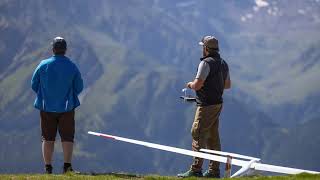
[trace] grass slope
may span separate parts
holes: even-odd
[[[73,174],[61,175],[49,175],[31,174],[9,175],[0,175],[0,179],[4,179],[2,180],[9,179],[46,179],[98,179],[96,180],[105,179],[113,180],[116,179],[136,179],[157,180],[172,180],[170,179],[177,180],[182,178],[165,176],[151,175],[144,176],[125,174],[118,174],[110,173],[112,174],[104,175],[77,175]],[[312,180],[316,180],[320,179],[320,175],[304,174],[298,174],[300,175],[288,176],[263,176],[247,177],[235,178],[238,180]],[[206,179],[209,179],[207,178],[198,178],[192,177],[190,178],[185,178],[184,180]],[[225,179],[229,179],[227,178],[222,178]]]

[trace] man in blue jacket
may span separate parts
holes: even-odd
[[[52,172],[52,157],[54,150],[54,144],[57,131],[58,129],[61,139],[64,157],[64,163],[63,172],[73,171],[71,164],[75,129],[75,122],[74,118],[75,114],[75,108],[79,106],[80,102],[78,96],[83,89],[83,81],[80,72],[75,64],[68,58],[65,55],[67,48],[66,40],[60,37],[55,37],[52,43],[52,50],[54,55],[48,59],[42,61],[35,70],[31,82],[32,89],[36,92],[37,96],[34,104],[35,108],[40,109],[40,122],[42,138],[42,152],[45,165],[45,169],[46,173],[51,174]]]

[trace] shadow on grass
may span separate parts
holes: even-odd
[[[84,175],[97,176],[111,176],[119,178],[127,179],[138,178],[144,178],[144,176],[140,175],[132,174],[124,173],[120,172],[120,173],[113,172],[99,173],[92,172],[90,173],[80,173],[80,175]]]

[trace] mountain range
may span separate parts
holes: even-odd
[[[319,126],[319,93],[320,85],[317,80],[320,66],[319,10],[320,4],[318,0],[302,1],[262,1],[239,1],[235,0],[225,1],[140,0],[134,1],[68,1],[63,0],[49,1],[36,0],[28,2],[20,0],[5,0],[0,2],[0,103],[0,173],[13,173],[42,172],[41,145],[39,122],[39,112],[32,107],[35,96],[30,87],[30,80],[34,69],[41,60],[51,56],[50,42],[54,36],[62,36],[68,41],[68,55],[79,67],[85,83],[85,88],[80,97],[82,106],[76,110],[76,142],[74,166],[82,171],[109,172],[118,171],[143,174],[148,173],[170,175],[186,170],[191,162],[191,158],[97,138],[89,136],[86,132],[90,130],[189,149],[191,148],[191,139],[190,130],[194,115],[195,105],[182,102],[179,98],[186,82],[193,80],[201,53],[198,42],[204,35],[213,34],[219,39],[221,54],[229,65],[233,85],[231,90],[226,90],[224,96],[225,103],[221,119],[220,131],[223,150],[262,158],[265,162],[314,170],[319,170],[320,139],[317,130]],[[57,173],[62,162],[61,147],[57,141],[54,165]]]

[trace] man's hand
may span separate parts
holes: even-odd
[[[194,82],[188,82],[186,85],[186,87],[192,89],[192,83]]]

